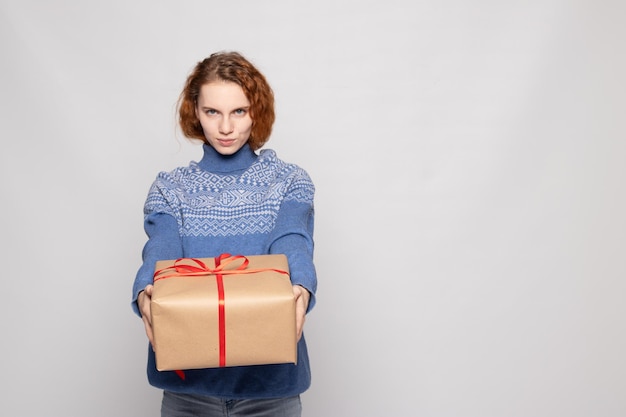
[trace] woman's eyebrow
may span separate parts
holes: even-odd
[[[233,107],[233,110],[242,109],[248,109],[252,106],[250,105],[244,105],[240,106],[237,106]],[[213,106],[207,105],[201,106],[202,107],[200,108],[204,110],[207,109],[218,110],[218,108]]]

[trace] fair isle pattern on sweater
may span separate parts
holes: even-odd
[[[195,162],[191,162],[189,166],[177,168],[170,172],[161,172],[150,189],[145,207],[145,213],[158,212],[169,214],[177,219],[181,236],[197,237],[218,236],[232,236],[256,233],[268,233],[273,229],[281,204],[290,200],[303,203],[312,204],[314,191],[313,184],[307,173],[296,165],[286,163],[277,158],[274,150],[262,150],[256,161],[242,173],[215,173],[204,170]]]

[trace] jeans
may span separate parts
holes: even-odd
[[[261,417],[301,417],[301,405],[300,396],[296,396],[285,398],[257,399],[224,399],[216,397],[207,397],[198,395],[180,394],[164,390],[161,411],[161,417],[240,417],[248,416]]]

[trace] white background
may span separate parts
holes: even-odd
[[[316,261],[319,277],[318,305],[309,316],[306,329],[313,369],[313,387],[303,395],[304,416],[554,417],[626,416],[626,198],[625,3],[621,1],[572,0],[276,1],[58,1],[0,0],[0,130],[2,285],[0,292],[2,416],[156,416],[161,395],[145,379],[146,340],[141,322],[130,310],[131,287],[144,243],[142,205],[155,174],[200,158],[201,150],[176,131],[174,107],[185,78],[196,62],[217,50],[240,50],[265,73],[277,96],[277,122],[268,147],[308,170],[316,184]]]

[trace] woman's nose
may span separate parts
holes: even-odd
[[[229,117],[223,117],[221,121],[219,126],[219,130],[221,134],[228,134],[232,133],[233,129],[233,125],[230,120]]]

